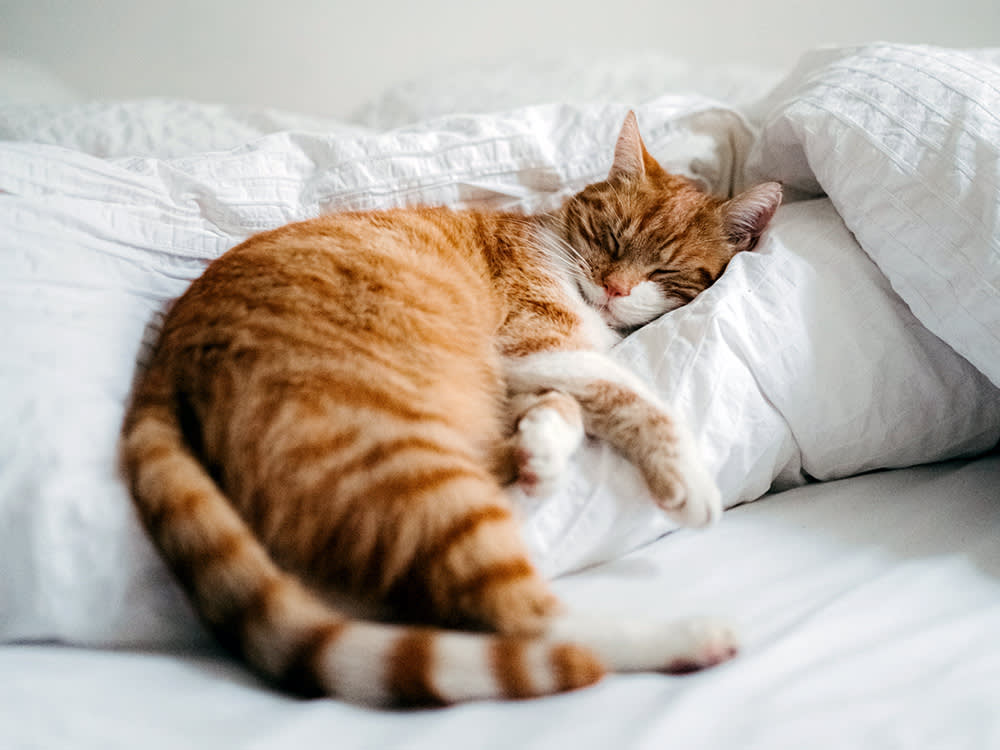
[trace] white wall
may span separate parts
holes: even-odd
[[[745,61],[788,66],[804,50],[823,43],[853,43],[876,40],[934,43],[949,46],[1000,46],[1000,0],[710,0],[511,0],[484,2],[469,0],[129,0],[0,0],[0,56],[26,59],[46,66],[69,83],[94,96],[175,95],[243,105],[265,105],[320,114],[344,115],[388,83],[468,61],[497,59],[532,51],[655,49],[698,60]]]

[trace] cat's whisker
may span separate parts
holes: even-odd
[[[578,250],[558,233],[550,230],[542,230],[538,236],[545,249],[549,250],[551,255],[566,262],[566,268],[573,271],[577,275],[583,274],[591,266]]]
[[[537,245],[549,260],[558,266],[558,270],[568,276],[570,280],[577,281],[587,278],[587,271],[589,265],[584,257],[573,247],[555,232],[547,228],[540,228],[535,224],[531,228],[531,235]]]

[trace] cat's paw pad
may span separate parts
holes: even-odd
[[[714,666],[729,660],[739,653],[739,641],[735,630],[727,621],[715,618],[700,617],[679,621],[670,625],[672,633],[676,638],[676,648],[667,660],[663,668],[664,672],[672,674],[684,674]]]
[[[657,503],[670,517],[683,526],[692,527],[706,526],[718,520],[722,512],[721,496],[714,479],[703,464],[693,440],[685,435],[681,435],[674,442],[646,459],[642,468],[648,485]]]
[[[519,421],[514,452],[517,468],[519,486],[526,495],[537,498],[543,498],[552,494],[561,484],[571,457],[583,439],[582,427],[567,423],[555,409],[540,407],[530,411]]]

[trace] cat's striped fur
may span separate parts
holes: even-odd
[[[147,530],[214,634],[258,671],[291,690],[368,702],[445,702],[486,697],[526,697],[576,688],[595,682],[608,669],[684,670],[721,661],[735,650],[726,627],[693,621],[672,626],[630,625],[628,637],[613,624],[561,616],[555,598],[528,559],[502,482],[518,478],[535,489],[549,448],[564,462],[585,431],[613,443],[642,470],[658,503],[686,524],[704,524],[718,516],[718,496],[683,429],[642,385],[595,352],[613,339],[599,316],[623,329],[640,323],[627,307],[628,287],[651,281],[664,289],[657,314],[717,279],[734,251],[753,241],[771,215],[744,196],[723,204],[662,171],[645,151],[631,116],[622,130],[610,179],[587,189],[554,214],[534,217],[430,208],[326,216],[256,235],[214,262],[169,311],[149,369],[139,378],[123,430],[123,460],[137,508]],[[601,273],[617,273],[598,314],[581,300],[580,287],[604,283]],[[353,616],[344,597],[368,610],[411,624],[387,624]],[[618,248],[583,265],[613,231]]]

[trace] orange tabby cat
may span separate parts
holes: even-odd
[[[684,671],[717,663],[736,653],[733,633],[721,622],[628,623],[567,615],[529,561],[503,483],[516,478],[530,494],[550,492],[585,433],[608,440],[640,468],[656,501],[682,524],[705,525],[720,513],[719,496],[683,427],[645,386],[601,354],[618,335],[692,299],[719,276],[734,252],[752,247],[780,200],[780,187],[768,183],[725,203],[666,173],[646,152],[631,113],[621,129],[609,178],[585,189],[553,213],[534,216],[428,208],[330,215],[258,234],[214,261],[169,312],[150,367],[139,379],[123,430],[123,455],[132,493],[144,525],[211,630],[258,671],[297,693],[335,695],[361,702],[450,702],[474,698],[540,695],[589,685],[608,669]],[[361,610],[391,622],[356,617]]]

